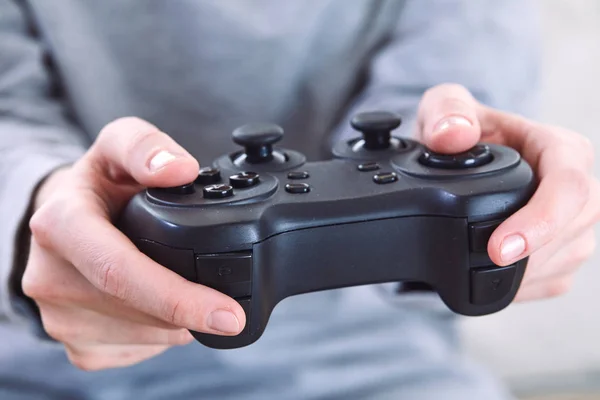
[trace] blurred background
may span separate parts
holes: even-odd
[[[600,250],[595,255],[583,268],[571,293],[561,298],[529,304],[517,304],[498,314],[484,318],[468,319],[463,321],[464,344],[470,353],[504,378],[523,399],[600,399]],[[600,0],[538,0],[543,22],[545,60],[540,112],[542,121],[561,125],[585,134],[593,141],[597,156],[600,152]],[[600,163],[596,161],[595,174],[600,177]]]
[[[463,342],[466,349],[471,355],[501,377],[522,400],[600,400],[600,249],[595,256],[584,265],[572,291],[561,298],[526,304],[516,304],[497,314],[481,318],[462,319]],[[591,138],[600,160],[600,88],[600,0],[537,0],[541,14],[544,33],[544,72],[541,99],[540,119],[545,122],[560,125],[582,133]],[[600,177],[600,161],[596,165],[596,175]],[[597,231],[600,238],[600,225]]]

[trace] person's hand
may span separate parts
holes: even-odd
[[[595,237],[593,226],[600,218],[600,183],[592,176],[593,148],[588,139],[577,133],[561,128],[543,124],[487,107],[477,102],[464,87],[452,84],[444,84],[428,90],[421,101],[418,119],[418,134],[421,141],[434,151],[442,153],[457,153],[467,150],[479,141],[509,146],[517,150],[533,168],[539,180],[539,185],[536,192],[528,204],[505,221],[495,230],[488,243],[488,253],[494,263],[501,266],[509,265],[522,258],[530,256],[525,275],[516,299],[522,301],[552,297],[563,294],[570,289],[575,272],[592,254],[595,248]]]
[[[199,169],[197,161],[169,137],[150,124],[137,118],[124,118],[107,125],[87,153],[71,167],[56,171],[41,186],[34,203],[36,210],[30,221],[32,236],[31,250],[22,282],[23,293],[35,300],[39,307],[44,328],[51,337],[63,343],[70,361],[83,370],[94,370],[131,365],[159,354],[171,346],[186,344],[193,340],[187,329],[213,334],[237,335],[245,326],[245,314],[238,302],[219,292],[188,281],[145,256],[110,222],[132,196],[146,186],[162,187],[178,185],[194,181]]]

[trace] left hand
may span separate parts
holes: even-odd
[[[595,234],[592,226],[600,220],[600,182],[592,175],[593,157],[593,147],[590,141],[582,135],[559,127],[547,125],[493,109],[478,103],[464,87],[452,84],[444,84],[428,90],[421,101],[418,120],[418,134],[421,141],[434,151],[442,153],[457,153],[467,150],[479,141],[504,145],[515,148],[533,168],[539,180],[539,187],[529,203],[505,221],[495,230],[488,243],[488,253],[494,263],[501,266],[509,265],[526,256],[530,257],[524,278],[515,301],[523,301],[553,297],[566,293],[570,289],[575,272],[592,254],[595,248]]]

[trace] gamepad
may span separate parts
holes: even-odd
[[[210,166],[201,168],[195,182],[173,188],[150,188],[136,195],[125,208],[117,225],[147,256],[189,280],[214,288],[234,298],[242,305],[247,317],[246,328],[237,336],[222,336],[191,332],[198,341],[209,347],[223,349],[246,346],[259,339],[275,306],[284,298],[304,293],[360,285],[393,282],[415,282],[430,285],[450,309],[459,314],[474,316],[497,312],[512,302],[524,275],[527,259],[505,267],[496,266],[487,255],[487,242],[494,229],[529,200],[536,186],[533,171],[514,149],[502,146],[481,143],[461,154],[447,155],[434,153],[416,141],[391,134],[402,122],[396,114],[382,111],[357,114],[350,123],[362,135],[335,144],[332,160],[308,163],[302,153],[274,146],[284,135],[281,127],[267,123],[248,124],[235,130],[232,139],[244,149],[220,157]]]

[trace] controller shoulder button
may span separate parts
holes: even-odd
[[[487,248],[488,242],[491,236],[494,231],[504,220],[494,220],[483,222],[473,223],[469,225],[469,230],[470,250],[473,252],[487,252]]]
[[[197,277],[194,262],[194,253],[193,249],[176,248],[168,246],[164,244],[145,239],[138,239],[133,241],[139,250],[157,263],[167,268],[190,281],[196,282]]]
[[[212,255],[196,255],[196,268],[197,282],[226,294],[231,297],[243,297],[251,295],[252,268],[253,261],[251,252],[245,252],[241,253],[220,254]]]
[[[513,264],[505,267],[494,266],[471,269],[471,290],[470,295],[472,304],[477,305],[485,305],[492,304],[499,301],[507,295],[512,289],[516,275],[517,269],[517,264]]]

